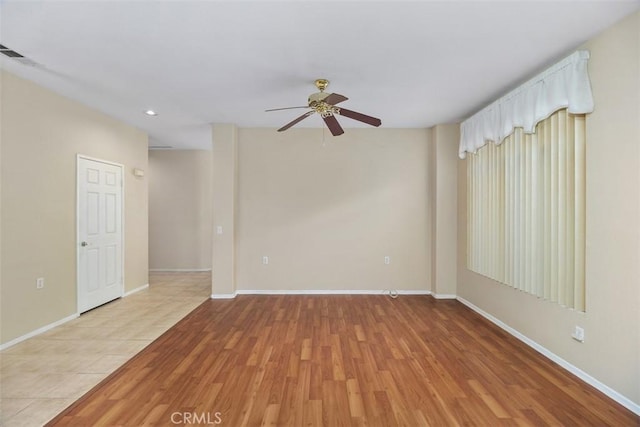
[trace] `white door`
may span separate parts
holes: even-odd
[[[79,314],[122,296],[124,291],[123,278],[123,246],[122,213],[123,177],[122,166],[77,156],[77,185],[78,199],[77,212],[78,306]]]

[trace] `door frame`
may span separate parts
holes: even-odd
[[[106,164],[120,168],[122,180],[121,219],[121,263],[122,291],[120,298],[125,295],[125,215],[125,182],[124,165],[119,163],[93,157],[81,154],[76,154],[76,214],[75,218],[76,226],[75,240],[76,254],[76,315],[80,316],[80,252],[81,244],[79,225],[80,214],[79,210],[80,200],[80,166],[79,168],[80,159],[88,160],[101,163]]]

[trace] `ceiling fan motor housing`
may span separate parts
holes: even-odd
[[[314,93],[309,96],[308,99],[308,104],[311,108],[312,107],[312,103],[317,103],[322,101],[330,95],[329,93],[319,92],[318,93]]]

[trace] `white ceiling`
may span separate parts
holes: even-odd
[[[144,130],[150,135],[150,146],[166,145],[178,148],[210,148],[210,123],[234,123],[241,127],[280,127],[305,111],[294,110],[265,113],[266,108],[305,105],[316,78],[327,78],[332,82],[328,90],[350,97],[342,106],[381,118],[384,128],[415,128],[459,121],[567,54],[593,36],[640,7],[640,0],[628,1],[377,1],[226,1],[20,1],[0,0],[0,43],[36,62],[38,66],[28,66],[0,55],[1,67]],[[320,127],[323,121],[313,115],[297,126]],[[342,117],[339,122],[347,129],[361,124]],[[151,118],[142,112],[150,107],[160,114]]]

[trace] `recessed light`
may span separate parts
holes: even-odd
[[[149,110],[151,109],[147,110],[146,109],[145,114],[146,114],[150,116],[157,116],[157,113],[153,110]]]

